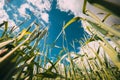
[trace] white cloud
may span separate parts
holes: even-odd
[[[28,2],[29,3],[30,3],[40,10],[40,11],[43,10],[41,11],[48,10],[48,12],[51,8],[51,1],[53,0],[27,0]]]
[[[22,4],[18,10],[20,14],[20,16],[25,17],[26,15],[29,16],[26,14],[26,10],[27,8],[33,11],[34,10],[33,7],[32,8],[29,4],[25,3],[26,4]]]
[[[49,15],[46,13],[41,13],[41,18],[46,22],[50,21],[49,20]]]
[[[14,13],[13,12],[13,16],[16,20],[17,19],[18,15]]]
[[[0,9],[3,8],[3,7],[5,3],[3,0],[1,0],[0,3]]]
[[[60,9],[61,11],[65,11],[65,12],[71,11],[76,16],[78,15],[81,14],[81,10],[83,10],[81,9],[82,6],[81,3],[83,3],[83,0],[57,0],[57,8]],[[82,2],[81,2],[82,1]]]
[[[80,48],[80,51],[79,54],[84,54],[84,53],[87,53],[89,55],[89,57],[95,57],[95,55],[94,52],[97,52],[98,49],[100,45],[99,45],[99,41],[93,41],[88,43],[88,44],[86,44],[85,46],[83,46]],[[103,55],[104,53],[103,49],[102,48],[100,48],[100,55]],[[93,52],[93,51],[95,51]]]
[[[26,17],[30,17],[30,15],[26,13],[26,9],[29,9],[32,13],[33,11],[33,13],[37,18],[41,19],[47,23],[49,23],[49,16],[47,12],[51,10],[51,4],[52,0],[44,0],[46,1],[42,0],[25,0],[27,1],[23,4],[20,4],[22,5],[18,8],[16,5],[12,5],[12,4],[8,6],[5,2],[4,0],[0,0],[0,22],[2,23],[4,21],[8,21],[9,23],[9,28],[13,27],[11,26],[16,26],[15,22],[16,23],[19,23],[20,21],[21,20],[17,20],[21,17],[26,18]],[[13,10],[16,10],[12,12],[13,14],[13,18],[12,19],[8,18],[10,17],[9,13],[6,13]],[[17,28],[16,31],[19,31],[19,28]],[[5,6],[6,8],[7,9],[4,8]],[[16,22],[13,21],[14,19],[15,21]]]
[[[9,6],[6,4],[4,0],[0,0],[0,21],[2,24],[2,21],[8,21],[12,24],[10,26],[14,24],[15,26],[15,23],[17,23],[21,21],[17,19],[21,18],[20,17],[26,18],[27,17],[31,17],[29,16],[31,15],[26,13],[26,9],[29,9],[32,13],[33,11],[33,13],[36,17],[42,21],[42,20],[46,22],[47,23],[49,23],[49,14],[46,12],[49,12],[51,9],[52,0],[26,0],[25,3],[21,4],[19,8],[15,5],[10,4]],[[9,13],[6,13],[10,11],[11,13],[12,10],[16,10],[12,12],[13,14],[13,18],[11,19],[8,17],[10,16]],[[6,7],[6,9],[3,8]],[[12,20],[15,20],[15,22],[14,21]]]
[[[5,2],[6,1],[2,0],[0,2],[0,23],[2,23],[4,21],[8,21],[9,25],[8,28],[10,28],[17,25],[15,23],[13,20],[9,19],[9,15],[7,13],[4,9],[3,6],[4,8]],[[15,31],[15,32],[19,31],[19,29],[18,27]]]
[[[28,14],[26,14],[26,9],[30,9],[30,11],[32,11],[34,15],[38,18],[42,18],[42,20],[43,20],[47,23],[49,23],[49,16],[47,12],[48,11],[52,10],[51,9],[51,1],[53,0],[44,0],[46,1],[40,0],[27,0],[27,3],[22,4],[18,10],[21,16],[25,17],[27,15],[28,17]]]
[[[5,21],[9,19],[9,17],[3,8],[3,7],[5,3],[3,0],[1,1],[0,2],[0,22]]]

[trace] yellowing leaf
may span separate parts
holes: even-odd
[[[63,31],[65,29],[71,24],[76,21],[80,20],[80,17],[74,17],[76,18],[72,18],[68,23],[67,21],[67,25],[66,23],[64,27],[63,26]]]
[[[19,40],[24,36],[32,33],[30,32],[28,32],[25,28],[24,31],[23,29],[18,37],[18,41]]]

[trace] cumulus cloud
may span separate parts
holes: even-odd
[[[36,7],[37,9],[41,11],[42,10],[43,11],[47,10],[48,12],[51,8],[51,4],[52,0],[27,0],[28,2],[29,3]]]
[[[95,52],[97,52],[100,46],[99,43],[99,41],[93,41],[91,42],[90,42],[84,46],[81,47],[80,50],[79,54],[83,54],[86,53],[90,56],[88,57],[95,57],[94,51]],[[101,47],[100,49],[100,55],[102,56],[104,53],[104,51]]]
[[[42,21],[44,21],[40,23],[44,23],[43,24],[45,23],[43,22],[49,23],[49,14],[47,12],[51,10],[51,8],[52,0],[27,0],[20,4],[20,7],[19,7],[16,5],[8,3],[5,2],[7,1],[1,0],[0,1],[0,22],[2,23],[4,21],[8,21],[9,23],[9,28],[13,27],[11,26],[16,26],[17,23],[21,23],[20,17],[21,19],[21,17],[25,19],[26,17],[30,17],[30,14],[27,14],[27,11],[25,10],[29,9],[34,15],[35,16]],[[19,31],[19,28],[17,28],[16,31]],[[13,18],[10,17],[13,16]],[[12,12],[12,16],[11,14]]]
[[[46,13],[41,13],[41,17],[45,22],[49,22],[49,15]]]
[[[2,0],[0,2],[0,22],[2,23],[4,21],[8,21],[10,23],[8,27],[9,28],[13,27],[11,26],[16,26],[15,22],[13,20],[9,19],[9,16],[5,10],[4,11],[5,2],[6,1]],[[19,31],[19,28],[18,28],[14,31],[17,32]],[[10,8],[9,9],[10,11]]]
[[[24,17],[28,14],[26,14],[26,10],[27,8],[31,10],[33,10],[33,6],[32,8],[29,4],[25,3],[26,4],[22,4],[18,10],[20,15],[20,16]]]
[[[81,13],[82,8],[81,10],[82,5],[83,1],[84,0],[57,0],[57,8],[61,10],[62,11],[69,12],[69,11],[76,16],[80,15]]]
[[[21,16],[25,17],[26,15],[29,16],[26,12],[26,9],[28,9],[33,12],[34,15],[38,18],[40,18],[47,23],[49,23],[49,16],[47,12],[48,11],[52,10],[51,9],[51,4],[52,0],[44,0],[46,1],[40,0],[34,0],[30,1],[32,0],[27,0],[27,3],[22,4],[18,10]]]
[[[3,8],[5,3],[3,0],[1,0],[0,3],[0,22],[7,20],[8,20],[9,17],[6,12]]]

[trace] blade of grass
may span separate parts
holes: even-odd
[[[108,13],[104,18],[102,21],[103,22],[112,14]]]
[[[87,0],[84,0],[82,11],[85,15],[86,12]]]
[[[1,43],[0,44],[0,48],[1,48],[13,42],[15,39],[10,40],[6,41],[5,41]]]
[[[68,26],[74,22],[81,20],[80,19],[80,17],[76,17],[74,18],[73,18],[69,21],[63,26],[63,30],[65,30]]]
[[[103,43],[100,42],[100,44],[107,53],[111,59],[114,64],[120,69],[120,63],[118,58],[116,54],[115,56],[115,52],[108,47],[108,46],[103,44]]]
[[[4,22],[0,24],[0,28],[1,27],[5,24],[5,20]]]
[[[120,37],[120,32],[116,31],[118,30],[113,29],[107,25],[103,23],[100,19],[91,12],[89,11],[87,11],[87,14],[91,16],[92,18],[96,20],[96,24],[100,25],[101,28],[106,31],[110,32],[114,35]],[[87,22],[92,23],[94,23],[90,20],[86,19]]]
[[[5,26],[4,31],[2,35],[2,38],[4,36],[7,31],[8,27],[8,22],[7,21],[3,22],[5,23]]]
[[[35,33],[36,29],[34,30],[33,31],[22,43],[21,43],[12,50],[10,52],[0,59],[0,64],[5,60],[9,58],[7,57],[9,57],[19,48],[29,40],[31,36]]]

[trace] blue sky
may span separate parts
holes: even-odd
[[[50,12],[49,11],[50,18],[50,22],[51,20],[50,25],[49,32],[49,36],[48,40],[50,43],[54,41],[60,32],[65,21],[65,24],[67,22],[75,16],[73,14],[69,14],[69,12],[62,12],[58,9],[56,9],[56,2],[54,1],[52,5],[52,8]],[[81,28],[81,22],[79,21],[80,22],[76,22],[72,24],[67,28],[66,27],[65,33],[66,31],[66,38],[68,42],[69,50],[72,51],[73,49],[70,44],[71,43],[73,43],[71,42],[77,39],[78,41],[82,36],[83,38],[84,32],[83,28]],[[62,34],[59,39],[57,41],[56,45],[61,47],[62,45],[62,39],[63,41],[62,36]],[[76,49],[78,52],[77,48],[80,46],[79,43],[74,44],[76,45]],[[53,53],[57,52],[56,51],[56,48],[54,51],[53,49]],[[58,53],[60,51],[58,50],[57,50]]]
[[[65,3],[65,0],[32,0],[4,0],[6,1],[1,1],[0,4],[3,4],[0,7],[0,11],[1,11],[4,13],[0,15],[1,20],[0,21],[1,23],[3,20],[7,20],[9,21],[11,26],[16,25],[17,25],[23,21],[28,17],[30,18],[28,22],[24,25],[16,30],[16,32],[21,30],[26,27],[26,26],[30,24],[30,22],[34,21],[35,20],[39,23],[43,25],[44,27],[47,26],[49,27],[47,44],[52,44],[60,32],[64,23],[66,23],[71,19],[76,16],[80,14],[79,7],[80,7],[78,3],[81,0],[71,0],[71,2],[69,2],[69,0],[66,1],[69,3]],[[73,49],[70,44],[73,41],[77,39],[78,40],[83,37],[84,33],[85,33],[83,28],[81,28],[81,22],[79,21],[72,24],[65,30],[66,34],[66,38],[68,42],[68,47],[70,51],[73,51]],[[52,51],[52,56],[56,56],[60,49],[56,48],[55,47]],[[62,36],[60,36],[60,37],[57,41],[56,45],[62,47]],[[77,48],[81,46],[77,43],[75,43],[76,50],[79,51]],[[64,1],[64,5],[63,3]],[[75,4],[77,5],[74,5]]]

